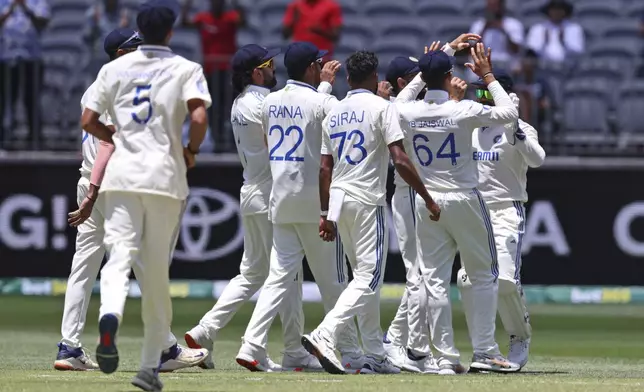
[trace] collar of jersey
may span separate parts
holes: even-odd
[[[348,95],[352,95],[364,93],[373,94],[373,92],[366,89],[353,89],[355,90],[351,90],[346,94]]]
[[[443,90],[428,90],[425,95],[424,98],[425,101],[432,101],[443,102],[449,100],[449,96],[447,92]]]
[[[308,88],[316,92],[317,92],[317,89],[310,85],[306,83],[298,81],[292,80],[288,80],[287,83],[289,85],[293,85],[301,87]]]
[[[263,87],[255,85],[248,85],[247,87],[247,91],[257,92],[263,95],[263,96],[267,96],[270,92],[270,89]]]
[[[140,45],[138,48],[138,50],[146,50],[159,51],[168,52],[172,53],[172,51],[169,47],[165,46],[153,45]]]

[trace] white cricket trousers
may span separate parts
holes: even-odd
[[[487,203],[495,236],[495,242],[498,255],[499,270],[498,311],[505,330],[510,336],[514,336],[524,339],[530,338],[532,333],[528,312],[521,284],[520,272],[521,268],[521,251],[525,228],[525,210],[522,202],[516,201],[511,202]],[[471,315],[473,311],[473,295],[471,283],[468,277],[468,270],[459,271],[458,283],[466,317],[469,327]],[[470,335],[478,333],[470,328]]]
[[[320,291],[324,307],[327,312],[333,308],[341,294],[347,285],[347,276],[346,265],[342,244],[338,238],[335,242],[324,242],[319,236],[319,225],[315,223],[298,223],[294,224],[273,224],[273,239],[270,257],[270,272],[260,293],[258,300],[244,336],[244,342],[253,346],[266,349],[269,329],[278,312],[282,307],[296,277],[301,270],[303,258],[306,256],[309,266]],[[338,341],[337,347],[342,354],[353,354],[362,352],[358,344],[355,323],[348,323]]]
[[[156,369],[159,365],[159,360],[170,332],[172,317],[172,307],[169,289],[169,264],[174,247],[184,204],[184,201],[164,196],[141,193],[111,191],[105,193],[105,243],[108,253],[108,260],[101,272],[101,316],[111,313],[122,319],[127,291],[130,269],[135,267],[140,258],[140,276],[135,269],[142,294],[142,318],[144,326],[144,334],[141,369]]]
[[[384,206],[366,205],[357,201],[345,194],[338,221],[337,227],[353,272],[353,279],[342,293],[332,310],[328,312],[317,330],[335,342],[340,333],[347,325],[351,325],[354,316],[358,316],[358,322],[365,354],[379,359],[385,357],[380,322],[380,290],[384,277],[388,248],[388,232]]]
[[[263,214],[247,215],[242,216],[244,231],[244,251],[240,266],[240,274],[231,280],[212,309],[201,318],[200,323],[208,332],[210,339],[214,340],[216,333],[228,323],[243,304],[249,300],[262,286],[269,274],[270,258],[273,236],[273,226],[268,217],[268,213]],[[302,304],[302,275],[301,270],[296,279],[287,290],[283,304],[279,312],[282,324],[285,348],[285,353],[297,355],[302,352],[301,337],[303,333],[304,319]]]
[[[416,224],[418,255],[421,265],[421,271],[426,279],[431,324],[430,329],[432,342],[438,354],[438,365],[459,363],[460,355],[454,344],[451,303],[449,298],[452,268],[457,248],[460,252],[461,261],[470,276],[474,300],[471,324],[478,333],[471,337],[474,353],[496,356],[500,354],[494,335],[497,306],[498,268],[494,236],[488,209],[478,191],[476,189],[465,192],[429,192],[442,211],[439,221],[432,221],[424,201],[420,196],[416,197],[417,216]]]
[[[425,356],[430,355],[429,339],[426,289],[420,273],[420,264],[417,257],[415,223],[415,192],[411,187],[397,185],[392,200],[393,221],[402,258],[406,271],[406,287],[398,310],[387,332],[387,338],[395,345],[409,348],[414,355]]]

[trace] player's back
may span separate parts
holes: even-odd
[[[384,132],[389,132],[392,125],[398,132],[398,140],[403,137],[398,125],[397,112],[392,104],[367,90],[353,90],[348,93],[346,98],[339,102],[329,113],[323,122],[323,140],[322,153],[334,156],[334,161],[331,188],[341,189],[353,198],[363,203],[371,205],[386,205],[386,186],[389,160],[388,145]],[[390,124],[385,120],[389,110],[394,124]]]
[[[196,88],[207,96],[207,91],[201,66],[173,53],[168,48],[155,46],[141,46],[139,50],[108,63],[99,74],[99,88],[109,89],[108,97],[115,104],[107,109],[117,129],[114,139],[115,151],[106,172],[102,189],[121,190],[159,194],[181,199],[186,198],[188,193],[185,162],[183,157],[182,126],[188,114],[186,99],[187,91]]]
[[[277,92],[269,94],[264,102],[263,113],[264,128],[267,136],[270,166],[273,179],[273,186],[270,203],[270,216],[273,223],[316,223],[319,219],[319,177],[322,121],[324,117],[324,94],[319,93],[312,86],[302,83],[290,81],[285,87]]]
[[[406,131],[406,137],[410,140],[413,151],[409,152],[410,156],[415,156],[414,161],[424,182],[427,189],[431,191],[448,192],[468,191],[476,187],[478,178],[476,163],[472,158],[472,151],[471,104],[477,103],[467,100],[458,102],[447,99],[447,93],[442,91],[435,97],[431,95],[435,91],[429,91],[423,101],[418,101],[397,106],[400,112],[403,127]]]

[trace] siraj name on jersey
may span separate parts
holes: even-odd
[[[296,118],[303,119],[302,111],[299,106],[271,105],[269,107],[269,118],[292,118],[292,119]]]
[[[329,126],[334,127],[351,124],[358,123],[363,123],[364,119],[365,112],[363,110],[359,115],[354,111],[350,112],[344,112],[330,116],[329,121]]]
[[[442,118],[440,119],[431,120],[425,121],[410,121],[408,125],[412,128],[442,128],[455,127],[456,125],[455,121],[450,118]]]

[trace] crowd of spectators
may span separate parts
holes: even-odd
[[[546,63],[556,65],[564,69],[573,69],[586,50],[585,30],[575,21],[573,4],[566,0],[544,0],[542,8],[543,19],[529,25],[509,12],[505,0],[486,0],[484,16],[474,21],[469,31],[481,35],[486,45],[492,48],[494,64],[514,74],[516,93],[521,97],[521,116],[540,126],[561,103],[542,65]],[[39,99],[43,83],[43,67],[41,41],[51,17],[51,0],[0,0],[0,149],[25,149],[38,148],[42,137]],[[233,146],[227,143],[230,137],[228,118],[234,94],[230,81],[230,58],[237,48],[238,35],[248,24],[246,8],[253,7],[252,3],[241,4],[236,0],[209,0],[207,9],[196,11],[192,0],[184,0],[182,11],[177,27],[197,31],[201,45],[201,59],[213,99],[211,114],[211,133],[215,151],[226,151]],[[328,58],[334,57],[334,49],[340,40],[343,26],[343,13],[341,3],[336,0],[291,0],[284,8],[281,32],[284,43],[291,41],[310,41],[322,49],[329,50]],[[134,11],[117,0],[96,0],[86,9],[84,29],[81,33],[89,59],[84,70],[92,78],[107,60],[102,48],[102,42],[107,33],[117,27],[135,26]],[[457,60],[459,76],[469,80],[473,77],[462,66],[467,60],[467,53],[461,53]],[[18,138],[13,130],[19,128],[18,103],[22,103],[25,132]],[[644,38],[644,17],[640,33]],[[639,72],[644,78],[644,66]]]

